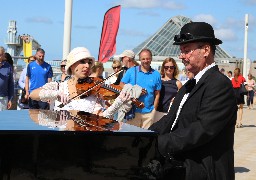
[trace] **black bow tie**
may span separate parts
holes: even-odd
[[[186,93],[190,93],[196,84],[196,79],[192,79],[188,80],[189,81],[185,84],[186,92]]]

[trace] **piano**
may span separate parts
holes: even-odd
[[[0,179],[24,179],[63,180],[106,179],[142,179],[140,173],[140,169],[148,163],[155,155],[155,146],[157,134],[155,132],[112,120],[88,113],[76,111],[60,111],[38,110],[22,110],[20,111],[10,110],[0,112],[0,142],[1,146],[0,151]]]

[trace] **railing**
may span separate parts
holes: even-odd
[[[50,61],[45,61],[48,63],[53,67],[60,67],[61,60],[54,60]]]

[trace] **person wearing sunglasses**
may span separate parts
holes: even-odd
[[[235,95],[232,85],[228,77],[221,73],[215,62],[214,58],[216,46],[223,42],[215,37],[213,28],[210,24],[203,22],[189,22],[182,27],[179,34],[174,37],[174,45],[179,45],[180,51],[179,57],[187,70],[193,73],[194,78],[187,81],[179,90],[173,102],[168,114],[152,125],[149,129],[158,133],[158,138],[157,143],[159,160],[163,166],[168,168],[164,175],[164,179],[173,178],[183,180],[183,179],[190,180],[195,179],[199,180],[214,179],[222,179],[231,180],[235,179],[234,166],[234,136],[237,113],[237,107]]]
[[[89,96],[74,98],[79,95],[79,93],[76,87],[78,80],[82,80],[86,83],[91,83],[91,77],[90,79],[91,70],[94,65],[95,61],[94,57],[92,56],[87,48],[81,47],[77,47],[72,50],[67,57],[66,68],[66,73],[72,77],[69,80],[61,82],[51,82],[46,84],[42,87],[35,90],[30,94],[30,98],[34,100],[40,100],[44,102],[51,101],[55,101],[54,106],[54,110],[74,110],[83,111],[96,114],[101,115],[108,118],[112,117],[121,105],[129,100],[130,100],[130,93],[122,91],[119,95],[115,100],[115,101],[108,109],[103,112],[103,110],[105,107],[104,100],[102,100],[100,96],[92,94],[87,95]],[[63,107],[59,107],[60,103],[65,105]]]
[[[177,78],[179,73],[179,70],[176,61],[172,58],[167,58],[163,61],[160,72],[161,76],[162,85],[160,93],[159,101],[158,106],[156,110],[154,118],[154,122],[156,122],[160,119],[165,115],[167,114],[171,105],[172,101],[176,95],[179,89],[181,88],[182,84]]]
[[[61,82],[62,82],[69,79],[70,78],[69,74],[68,76],[65,69],[67,60],[65,59],[61,61],[60,66],[61,74],[57,75],[54,79],[54,81]]]
[[[114,73],[116,73],[122,69],[122,65],[120,61],[118,60],[113,60],[112,66],[113,72]],[[110,78],[104,82],[106,83],[104,84],[114,84],[117,80],[119,74],[118,74],[111,76],[111,78]]]

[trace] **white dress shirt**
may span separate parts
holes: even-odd
[[[172,130],[176,124],[177,122],[177,120],[182,109],[182,108],[186,101],[190,93],[186,93],[183,97],[179,106],[175,120],[173,124],[172,123],[171,132]],[[194,77],[196,80],[196,85],[198,82],[205,72],[216,65],[217,64],[213,63],[212,64],[208,66],[202,70]]]

